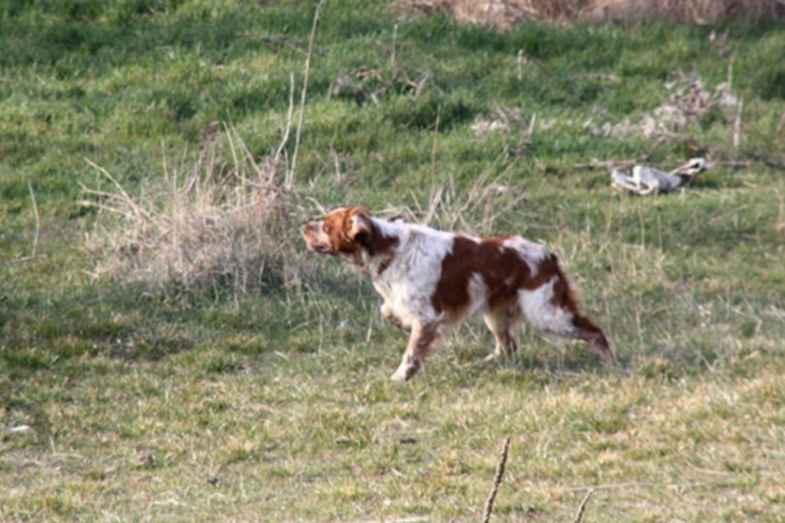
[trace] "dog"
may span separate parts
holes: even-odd
[[[411,224],[399,219],[387,220],[372,216],[366,207],[342,207],[329,212],[324,218],[303,224],[302,234],[309,250],[317,253],[335,256],[347,261],[371,278],[374,287],[384,300],[381,309],[382,317],[411,332],[408,344],[399,366],[390,378],[397,381],[407,381],[420,370],[428,354],[447,328],[476,313],[482,314],[485,323],[495,337],[495,349],[488,360],[511,355],[518,349],[511,331],[522,319],[544,333],[587,341],[590,349],[606,361],[613,361],[615,356],[603,331],[579,311],[574,292],[555,255],[542,245],[517,236],[479,238],[436,230],[425,225]]]

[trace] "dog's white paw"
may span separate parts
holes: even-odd
[[[402,363],[394,373],[389,377],[393,381],[402,383],[408,381],[411,377],[415,375],[419,369],[419,363],[415,362],[408,363]]]
[[[400,367],[390,376],[391,381],[402,383],[407,380],[405,369],[404,369]]]
[[[490,354],[483,359],[483,362],[488,363],[493,363],[499,361],[500,361],[504,358],[504,354],[502,353],[497,353],[495,352]]]

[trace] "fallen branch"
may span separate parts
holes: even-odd
[[[488,523],[492,514],[496,497],[500,486],[502,482],[508,455],[511,438],[507,437],[505,440],[499,463],[497,465],[494,483],[493,487],[486,501],[484,510],[483,523]]]

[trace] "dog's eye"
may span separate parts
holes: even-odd
[[[332,228],[330,224],[326,223],[324,223],[322,229],[323,227],[323,231],[328,234],[331,232]]]

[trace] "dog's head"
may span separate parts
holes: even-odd
[[[368,247],[373,231],[373,225],[371,221],[369,211],[363,207],[343,207],[334,210],[327,214],[323,219],[306,223],[303,228],[303,236],[309,250],[322,254],[337,255],[353,255],[357,253],[364,247]]]

